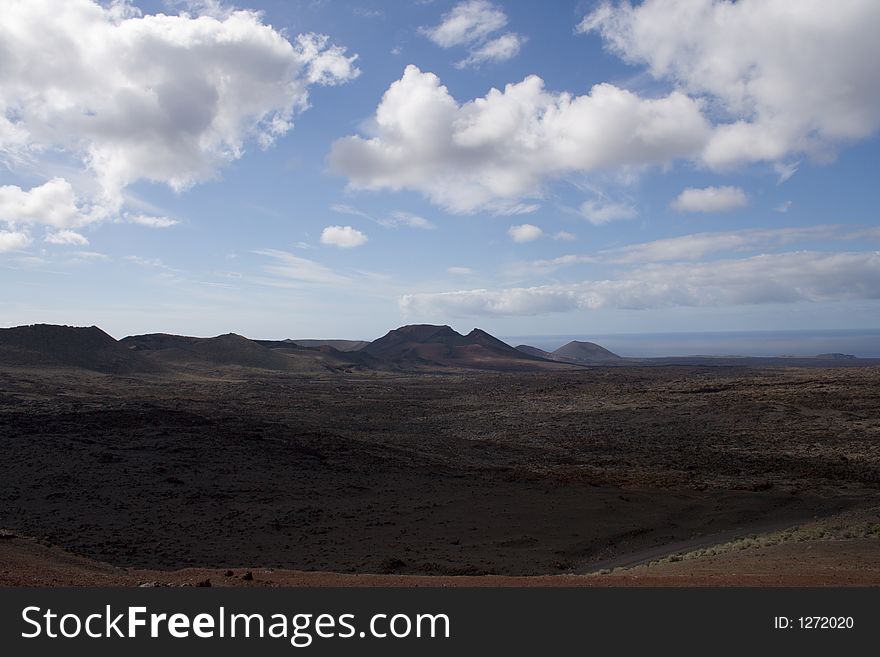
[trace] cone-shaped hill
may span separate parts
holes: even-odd
[[[519,351],[480,329],[475,329],[466,335],[462,335],[448,326],[442,326],[421,324],[404,326],[390,332],[366,346],[361,351],[378,359],[403,368],[429,369],[433,367],[476,369],[516,370],[553,368],[553,363]]]
[[[621,360],[620,356],[592,342],[572,341],[552,352],[552,356],[556,359],[577,363],[604,363]]]
[[[124,345],[97,327],[79,327],[38,324],[0,329],[0,365],[31,368],[74,367],[106,373],[120,374],[157,372],[163,369],[160,365],[133,352]]]

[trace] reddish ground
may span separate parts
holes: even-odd
[[[880,586],[880,540],[873,538],[804,541],[735,550],[722,554],[674,562],[662,562],[621,569],[606,574],[509,577],[505,576],[431,576],[377,575],[238,568],[224,569],[192,568],[170,571],[120,568],[74,555],[59,548],[43,545],[31,539],[8,537],[0,541],[0,586],[195,586],[209,582],[211,586],[328,587],[623,587],[732,586]],[[246,573],[251,573],[252,579],[246,579]]]

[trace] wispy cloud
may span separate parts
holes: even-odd
[[[385,227],[391,228],[395,228],[403,226],[427,230],[431,230],[437,228],[434,224],[421,216],[406,212],[397,211],[392,212],[390,216],[382,219],[378,219],[376,222]]]
[[[774,229],[751,229],[736,231],[698,233],[600,250],[591,254],[569,254],[550,259],[542,259],[524,263],[518,263],[512,272],[522,275],[531,273],[541,275],[552,273],[562,268],[585,264],[635,265],[660,262],[685,261],[694,261],[713,255],[729,253],[758,252],[814,242],[838,242],[860,240],[880,239],[880,230],[868,229],[857,229],[841,225],[819,225],[806,227],[790,227]]]
[[[177,220],[164,216],[156,216],[141,214],[132,214],[126,213],[124,216],[125,220],[132,223],[152,228],[166,228],[179,224]]]
[[[610,308],[639,310],[668,307],[722,306],[850,299],[880,299],[880,252],[833,253],[819,252],[794,252],[753,256],[748,258],[699,263],[652,264],[626,272],[615,278],[574,283],[500,289],[481,289],[403,295],[399,300],[401,311],[408,316],[536,315],[547,313]]]
[[[344,204],[335,204],[331,206],[331,210],[337,213],[361,217],[369,220],[387,228],[409,227],[429,230],[436,228],[435,224],[421,216],[409,212],[401,211],[392,211],[387,217],[377,218],[370,214],[350,205]]]
[[[272,249],[254,250],[254,254],[264,256],[272,260],[272,264],[265,264],[261,266],[262,271],[282,279],[304,283],[329,284],[345,284],[349,282],[350,278],[335,272],[327,267],[312,260],[300,257],[284,251]]]
[[[443,48],[462,46],[469,47],[469,55],[455,64],[457,68],[475,67],[485,63],[506,61],[516,56],[527,39],[514,31],[497,35],[508,23],[507,16],[502,8],[486,0],[466,0],[459,3],[450,11],[443,15],[440,23],[432,27],[424,27],[419,30],[437,45]]]
[[[47,243],[55,245],[66,245],[85,246],[89,244],[89,240],[79,233],[69,230],[61,230],[59,231],[48,233],[43,240]]]
[[[602,200],[604,201],[585,201],[580,207],[580,211],[581,215],[594,225],[599,226],[615,221],[633,219],[637,217],[638,213],[635,207],[629,204]]]

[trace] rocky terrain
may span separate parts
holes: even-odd
[[[162,570],[241,567],[321,572],[440,576],[587,574],[636,564],[849,513],[876,513],[880,492],[880,367],[575,366],[521,354],[480,331],[469,335],[419,328],[394,332],[362,351],[249,341],[239,337],[138,336],[118,342],[94,329],[70,329],[71,344],[46,347],[33,334],[0,344],[0,462],[0,528],[111,567]],[[874,534],[858,538],[875,547]]]

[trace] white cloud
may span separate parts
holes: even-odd
[[[162,260],[158,258],[148,258],[140,256],[129,255],[122,258],[125,260],[139,266],[163,269],[167,267]]]
[[[775,229],[752,229],[737,231],[699,233],[642,243],[601,251],[600,255],[603,260],[615,263],[641,263],[665,261],[697,260],[714,253],[748,250],[764,250],[801,242],[849,239],[840,226],[832,225],[819,225],[807,227],[791,227]]]
[[[513,241],[519,243],[523,243],[533,241],[539,239],[544,236],[544,232],[540,227],[530,224],[522,224],[520,225],[514,225],[509,228],[507,232]]]
[[[793,205],[793,201],[789,200],[786,200],[775,207],[776,212],[785,213],[789,211]]]
[[[478,66],[484,63],[501,62],[509,60],[518,54],[525,40],[521,35],[514,33],[508,33],[487,42],[473,49],[468,57],[456,63],[456,68],[465,68],[471,66]]]
[[[112,259],[105,254],[99,252],[89,251],[77,251],[72,253],[73,256],[81,261],[108,261]]]
[[[723,167],[757,161],[780,161],[800,152],[825,160],[838,145],[869,137],[880,125],[880,45],[876,35],[880,19],[880,3],[869,0],[843,0],[830,4],[824,0],[739,0],[648,0],[635,6],[626,1],[613,5],[607,2],[585,17],[579,26],[581,32],[599,31],[609,48],[630,63],[645,64],[654,77],[671,81],[692,95],[710,97],[722,120],[701,156],[712,167]]]
[[[721,253],[760,252],[787,246],[812,242],[876,240],[880,233],[874,229],[856,230],[840,225],[818,225],[803,227],[790,227],[774,229],[750,229],[737,231],[697,233],[601,250],[594,254],[569,254],[550,259],[535,260],[528,263],[519,263],[519,274],[549,274],[561,268],[581,264],[624,264],[641,265],[658,262],[699,260],[707,256]]]
[[[88,239],[79,233],[69,230],[61,230],[56,232],[47,234],[44,240],[45,242],[56,245],[64,245],[87,246],[89,243]]]
[[[616,165],[660,164],[699,153],[708,137],[709,128],[701,112],[701,103],[677,91],[659,98],[645,99],[609,84],[595,85],[588,95],[576,96],[547,92],[540,77],[531,76],[519,83],[507,85],[503,91],[492,89],[486,96],[458,105],[437,77],[410,65],[385,93],[376,111],[374,137],[351,136],[335,141],[329,156],[330,169],[348,177],[351,189],[416,190],[455,214],[486,210],[500,214],[524,209],[523,198],[541,198],[545,180]]]
[[[567,231],[559,231],[552,236],[553,239],[559,241],[574,241],[578,238],[574,234]]]
[[[580,207],[580,212],[588,221],[594,225],[602,225],[614,221],[632,219],[638,216],[638,212],[633,206],[621,203],[597,201],[586,201]]]
[[[699,212],[706,213],[731,211],[748,205],[748,196],[742,188],[728,186],[721,187],[687,188],[680,193],[678,197],[671,202],[670,207],[679,212]]]
[[[82,204],[76,196],[70,183],[62,178],[54,178],[43,184],[26,190],[14,185],[0,186],[0,222],[5,222],[10,226],[36,224],[49,226],[60,229],[84,226],[105,216],[100,209],[90,208]]]
[[[346,48],[334,45],[330,45],[329,36],[312,33],[298,35],[295,40],[294,49],[302,61],[306,62],[306,77],[309,83],[329,86],[333,86],[349,82],[360,74],[359,69],[353,64],[358,55],[346,56]]]
[[[441,23],[434,27],[421,29],[422,33],[437,45],[444,48],[466,45],[483,40],[490,34],[506,26],[507,18],[503,10],[487,0],[467,0],[458,4],[449,12],[443,15]]]
[[[379,219],[377,219],[368,213],[346,204],[335,204],[331,206],[331,210],[338,213],[361,217],[373,221],[382,226],[388,228],[392,228],[407,227],[428,230],[432,230],[436,228],[435,224],[421,216],[412,213],[401,211],[397,211],[391,212],[389,216]]]
[[[125,213],[124,218],[129,222],[148,227],[155,228],[167,228],[178,224],[178,221],[164,216],[156,216],[140,214],[133,214]]]
[[[633,309],[690,306],[733,306],[747,304],[780,303],[852,299],[880,299],[880,252],[792,252],[705,263],[658,264],[641,267],[623,274],[617,278],[565,285],[561,284],[493,290],[484,289],[403,295],[399,300],[400,309],[407,315],[431,316],[508,315],[536,315],[545,313],[608,308]]]
[[[778,175],[777,184],[782,184],[791,178],[797,171],[801,161],[796,161],[798,162],[788,163],[778,162],[774,163],[773,168],[777,175]]]
[[[377,220],[380,225],[391,228],[395,228],[404,226],[426,230],[431,230],[437,228],[434,224],[421,216],[406,212],[399,211],[391,212],[391,216],[386,218]]]
[[[373,220],[373,217],[369,214],[347,204],[334,204],[329,207],[333,212],[366,218],[367,219]]]
[[[162,181],[178,191],[215,175],[221,166],[242,156],[250,140],[265,148],[291,128],[294,115],[308,106],[309,85],[341,83],[358,75],[351,58],[320,35],[301,35],[291,43],[283,33],[262,22],[262,15],[257,11],[229,10],[218,15],[144,15],[123,2],[106,6],[91,0],[15,0],[5,3],[0,32],[3,65],[0,69],[0,139],[12,142],[32,152],[49,151],[66,153],[97,178],[103,192],[103,202],[116,209],[122,202],[122,188],[137,180]],[[15,160],[6,149],[7,164]]]
[[[30,237],[27,233],[19,231],[4,231],[0,230],[0,253],[8,251],[19,250],[27,247],[32,241]]]
[[[276,277],[304,283],[331,284],[341,284],[350,282],[350,279],[314,261],[296,256],[287,252],[273,249],[262,249],[253,253],[271,258],[275,264],[263,265],[262,270]]]
[[[350,226],[342,226],[335,225],[326,227],[322,232],[320,240],[322,244],[336,246],[342,248],[351,248],[360,246],[366,243],[368,239],[366,235],[360,231]]]
[[[516,56],[527,39],[514,31],[497,36],[491,36],[507,25],[508,19],[502,8],[486,0],[466,0],[456,5],[450,12],[444,14],[439,25],[429,28],[420,28],[421,32],[437,45],[447,49],[457,46],[469,46],[469,55],[455,64],[458,69],[489,63],[506,61]]]
[[[526,274],[548,274],[556,271],[561,268],[581,264],[593,264],[603,261],[600,257],[589,255],[568,254],[551,259],[545,259],[537,260],[527,263],[519,263],[512,271],[521,275]]]
[[[474,270],[468,267],[452,266],[447,269],[448,273],[456,275],[470,275],[474,274]]]

